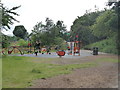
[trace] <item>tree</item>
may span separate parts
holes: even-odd
[[[45,22],[47,23],[43,24],[42,22],[37,23],[34,27],[32,31],[32,39],[33,43],[40,40],[41,41],[43,46],[46,45],[51,45],[55,44],[55,38],[59,37],[64,38],[65,35],[63,34],[66,32],[66,28],[64,24],[63,25],[63,21],[58,20],[56,24],[54,24],[53,20],[48,18],[46,18]]]
[[[112,9],[115,10],[115,12],[117,15],[118,16],[118,20],[120,18],[120,0],[117,1],[116,3],[115,1],[112,2],[110,0],[108,1],[108,6],[112,6]],[[120,23],[118,22],[118,25],[117,28],[119,28],[117,29],[118,31],[117,31],[118,33],[116,34],[116,37],[115,40],[117,44],[117,49],[118,49],[118,55],[120,55],[120,40],[119,37],[120,35],[119,34],[120,34],[120,30],[119,29],[120,29]],[[113,4],[114,4],[114,5]],[[112,5],[113,5],[113,6]],[[115,23],[114,24],[115,24]]]
[[[10,25],[13,25],[14,23],[14,21],[18,22],[20,22],[13,17],[14,16],[18,16],[20,15],[16,13],[15,10],[19,8],[20,7],[22,6],[17,6],[10,9],[7,8],[2,5],[1,4],[2,9],[1,7],[2,10],[0,10],[0,13],[2,13],[2,27],[6,30],[10,29]]]
[[[109,10],[105,12],[96,19],[96,22],[91,28],[93,32],[93,34],[99,38],[101,38],[105,39],[110,37],[114,35],[114,33],[118,32],[117,31],[118,25],[118,18],[116,13],[114,12],[116,11],[113,11]]]
[[[21,37],[19,38],[26,39],[24,38],[28,35],[27,31],[23,25],[18,25],[20,26],[15,26],[15,30],[14,28],[13,34],[17,37]]]
[[[58,36],[59,36],[64,39],[65,39],[66,34],[65,34],[67,31],[66,26],[65,26],[63,21],[58,20],[56,24],[57,29],[55,30],[58,30],[58,34],[59,32]]]
[[[47,31],[51,31],[50,30],[53,26],[54,24],[52,19],[46,18],[45,22],[46,22],[45,28]]]
[[[10,37],[1,33],[1,37],[3,38],[0,39],[1,45],[2,43],[2,48],[7,48],[10,44],[9,37],[10,39]]]
[[[112,2],[111,0],[108,0],[108,4],[107,4],[108,6],[112,6],[112,9],[114,9],[116,11],[116,13],[119,13],[120,10],[120,1],[119,0],[118,1],[117,0],[115,1],[113,0]],[[113,6],[112,5],[113,5]]]
[[[101,13],[102,12],[97,12],[99,11],[95,12],[87,13],[80,17],[78,16],[73,23],[73,26],[72,24],[70,33],[71,34],[69,38],[70,38],[71,41],[75,41],[77,39],[76,36],[77,34],[78,36],[78,40],[82,41],[84,44],[85,45],[89,44],[96,41],[97,39],[97,37],[93,35],[90,29],[91,26],[95,23],[96,19]]]

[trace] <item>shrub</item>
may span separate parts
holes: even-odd
[[[107,53],[119,54],[118,53],[116,41],[114,38],[115,37],[107,39],[94,43],[93,43],[89,45],[84,46],[84,49],[89,48],[98,47],[99,49],[99,51]]]
[[[66,43],[62,38],[58,37],[57,37],[53,40],[55,41],[55,45],[61,46],[61,48],[59,48],[65,50],[67,46],[66,47]]]
[[[26,41],[22,39],[21,38],[18,42],[18,45],[21,46],[27,46],[28,45],[27,41]]]

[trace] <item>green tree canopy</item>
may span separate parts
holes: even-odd
[[[22,6],[17,6],[10,9],[7,8],[2,5],[1,4],[2,9],[1,7],[2,10],[0,10],[0,13],[2,13],[2,25],[5,30],[10,29],[10,25],[13,25],[14,23],[14,21],[19,22],[19,21],[14,18],[14,16],[18,16],[20,15],[16,13],[15,10],[19,8],[20,7]]]
[[[27,31],[23,25],[18,25],[20,26],[15,26],[15,28],[13,32],[13,34],[17,37],[19,37],[23,39],[28,35]]]
[[[55,40],[57,40],[54,38],[60,37],[64,39],[66,38],[64,33],[67,31],[65,25],[64,26],[63,21],[58,20],[56,24],[54,23],[52,19],[46,18],[45,22],[47,23],[43,24],[42,22],[37,23],[34,27],[32,31],[32,37],[31,37],[33,42],[38,41],[40,40],[42,43],[42,45],[51,45],[55,44]]]
[[[91,28],[92,31],[94,35],[100,38],[105,38],[103,39],[110,37],[116,32],[117,32],[118,20],[117,14],[113,11],[109,10],[105,12],[97,18],[95,23]]]
[[[79,40],[81,40],[84,44],[85,45],[96,41],[97,40],[97,36],[96,38],[91,32],[90,27],[95,23],[96,19],[102,12],[93,12],[85,14],[84,15],[80,17],[78,16],[73,23],[73,25],[71,27],[71,32],[70,30],[71,35],[71,39],[72,41]],[[76,35],[78,35],[78,40],[76,37]]]

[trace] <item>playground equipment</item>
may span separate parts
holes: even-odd
[[[41,43],[38,41],[37,40],[34,46],[34,52],[37,57],[37,53],[40,52],[41,52],[41,48],[40,47]]]
[[[44,47],[42,48],[41,49],[42,54],[43,54],[48,50]]]
[[[36,43],[34,45],[34,52],[37,57],[38,52],[39,53],[45,54],[43,53],[51,54],[50,51],[51,50],[50,46],[45,46],[41,47],[41,41],[36,41]]]
[[[47,54],[51,54],[50,52],[51,48],[48,46],[46,47],[41,48],[41,50],[42,54],[46,53]]]
[[[5,51],[3,49],[1,52],[0,50],[0,54],[5,55]]]
[[[74,55],[77,54],[78,54],[79,57],[80,55],[80,45],[81,41],[75,41],[74,44]]]
[[[68,51],[68,55],[74,55],[74,57],[77,53],[79,57],[80,55],[80,51],[81,41],[75,41],[73,42],[67,42],[70,48]]]
[[[10,54],[14,51],[15,54],[15,49],[17,49],[20,53],[22,56],[24,54],[20,48],[22,47],[19,46],[12,46],[8,48],[8,54]],[[11,49],[12,49],[12,50],[11,51]]]
[[[57,53],[59,57],[61,57],[65,55],[65,51],[64,50],[60,50],[55,53]]]
[[[28,53],[32,53],[32,44],[30,43],[28,43]]]

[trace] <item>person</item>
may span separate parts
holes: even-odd
[[[56,46],[55,48],[56,52],[58,50],[58,46]]]
[[[50,46],[48,46],[46,47],[47,55],[48,53],[51,54],[50,51],[51,50]]]
[[[37,57],[38,50],[41,54],[40,43],[41,42],[37,41],[36,42],[34,46],[34,51]]]
[[[40,49],[40,42],[36,41],[35,46],[36,49]]]
[[[68,55],[72,52],[69,50],[71,50],[69,46],[67,47],[68,51]]]
[[[35,51],[35,55],[37,56],[38,51]]]
[[[69,52],[70,48],[70,47],[68,46],[67,48]]]

